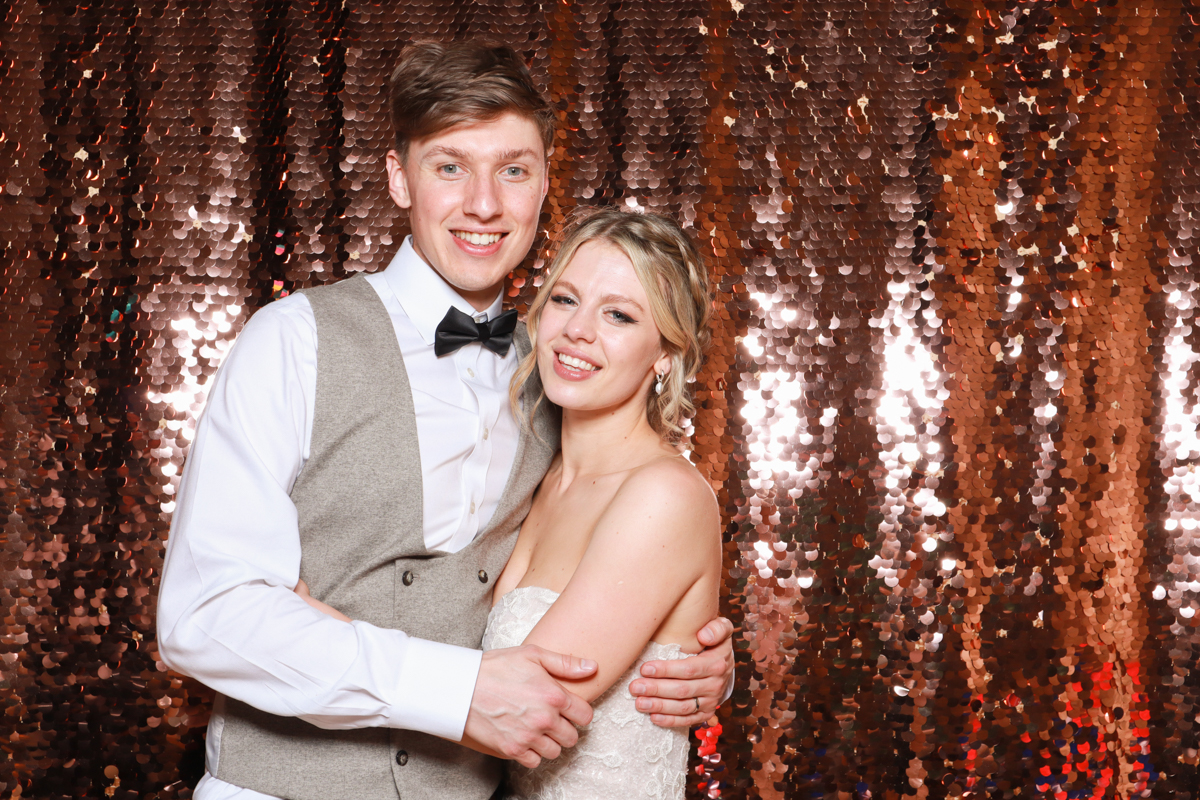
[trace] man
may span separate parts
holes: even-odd
[[[503,281],[531,247],[546,189],[555,118],[513,50],[472,45],[416,45],[407,50],[391,81],[396,148],[387,155],[389,192],[409,216],[413,232],[385,271],[286,298],[261,310],[247,325],[214,382],[181,485],[159,599],[159,648],[166,663],[219,691],[208,734],[207,773],[195,796],[200,799],[489,798],[499,780],[497,754],[532,766],[574,744],[591,710],[558,682],[588,676],[595,665],[530,646],[479,653],[492,582],[504,566],[531,497],[556,449],[556,421],[546,412],[522,432],[506,402],[509,379],[529,341],[510,313],[500,314]],[[663,681],[640,679],[630,688],[659,724],[694,724],[713,712],[731,675],[730,624],[718,619],[700,633],[710,649],[694,659],[645,665]],[[322,603],[347,614],[350,624],[319,612]],[[292,589],[311,586],[313,601]]]

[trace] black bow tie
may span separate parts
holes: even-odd
[[[499,314],[495,319],[485,322],[477,322],[470,316],[452,306],[437,327],[435,334],[435,354],[439,357],[454,352],[465,345],[474,342],[478,342],[501,357],[505,356],[511,346],[517,321],[517,310],[510,310]]]

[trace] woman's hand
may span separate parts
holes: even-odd
[[[309,592],[307,585],[303,580],[300,580],[293,591],[302,598],[311,606],[321,612],[334,618],[348,623],[352,621],[350,618],[328,605],[312,597]]]
[[[630,683],[630,691],[636,698],[636,709],[651,715],[652,722],[661,727],[689,727],[707,721],[728,695],[733,679],[732,622],[719,616],[707,624],[697,635],[698,640],[707,647],[699,655],[681,660],[647,662],[641,668],[642,677]]]

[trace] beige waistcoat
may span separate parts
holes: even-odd
[[[485,530],[464,550],[451,554],[427,551],[424,544],[422,477],[412,394],[391,319],[374,289],[361,277],[305,292],[314,310],[318,340],[317,388],[310,455],[290,494],[297,508],[302,549],[301,577],[316,597],[353,618],[434,641],[478,649],[490,607],[492,587],[508,559],[534,491],[558,447],[558,420],[543,410],[533,422],[537,437],[523,432],[502,501]],[[222,698],[215,712],[223,717],[216,777],[235,785],[291,800],[488,800],[500,780],[501,762],[439,738],[411,731],[378,728],[343,731],[324,730],[297,719],[271,715],[229,698]],[[531,348],[523,324],[514,338],[521,355]]]

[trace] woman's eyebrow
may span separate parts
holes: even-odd
[[[632,298],[621,294],[610,293],[601,297],[601,303],[626,303],[632,305],[640,311],[644,311],[642,305]]]
[[[625,303],[633,306],[641,312],[645,312],[644,307],[638,302],[632,298],[618,293],[607,293],[600,298],[600,304],[611,303]],[[567,280],[560,279],[554,283],[553,290],[561,290],[569,292],[576,295],[579,295],[577,288]]]

